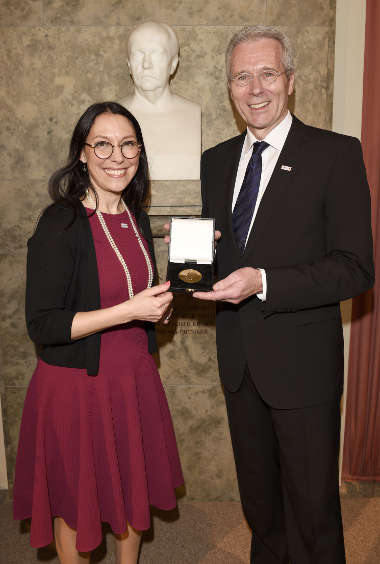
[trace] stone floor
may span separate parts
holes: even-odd
[[[236,502],[200,502],[180,500],[178,510],[165,515],[155,514],[151,530],[145,534],[139,564],[240,564],[249,562],[250,533],[241,513],[240,504]],[[377,491],[368,486],[360,490],[349,485],[342,497],[342,507],[344,523],[347,558],[347,564],[380,564],[380,497],[364,495]],[[28,523],[13,522],[11,518],[11,502],[5,501],[0,506],[0,564],[32,564],[44,562],[51,564],[59,564],[53,545],[37,550],[29,546]],[[93,555],[92,562],[99,564],[110,564],[114,562],[112,533],[105,531],[104,542]]]

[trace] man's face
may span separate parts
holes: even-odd
[[[171,57],[167,38],[164,32],[155,26],[151,26],[143,29],[139,29],[133,32],[129,40],[129,66],[136,88],[143,91],[152,91],[164,88],[168,83],[170,76],[174,71],[177,63],[177,57]]]
[[[237,110],[257,139],[262,139],[287,115],[288,97],[293,91],[294,81],[294,73],[288,78],[285,74],[281,74],[274,82],[268,85],[263,85],[258,75],[265,70],[272,70],[282,73],[285,69],[281,61],[282,47],[277,40],[270,38],[263,38],[238,44],[234,49],[231,58],[231,78],[241,73],[247,73],[254,76],[245,87],[236,86],[235,80],[230,82],[230,93]]]

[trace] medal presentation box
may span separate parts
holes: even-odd
[[[211,218],[173,217],[170,220],[170,238],[168,262],[167,279],[171,281],[170,291],[179,292],[191,293],[195,291],[208,291],[212,290],[214,274],[214,242],[215,220]]]

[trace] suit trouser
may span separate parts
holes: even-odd
[[[345,564],[345,558],[338,483],[338,467],[340,420],[339,400],[300,409],[277,410],[265,403],[259,394],[247,370],[242,383],[237,392],[224,390],[243,510],[252,532],[251,561],[257,564],[295,564]]]

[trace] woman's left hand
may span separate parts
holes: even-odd
[[[171,308],[170,306],[166,311],[164,315],[163,316],[160,321],[164,324],[168,324],[170,320],[173,310],[172,306]]]

